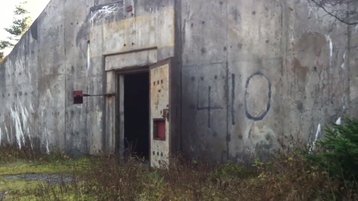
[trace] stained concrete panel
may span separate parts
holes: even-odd
[[[249,160],[258,157],[264,159],[273,151],[289,147],[298,142],[312,144],[314,140],[322,136],[322,132],[316,132],[319,127],[335,121],[346,114],[349,100],[348,92],[350,87],[348,82],[349,72],[346,62],[348,49],[347,44],[347,26],[336,21],[314,6],[306,1],[233,1],[209,2],[200,1],[194,2],[182,1],[181,29],[183,48],[182,60],[183,64],[182,77],[183,125],[183,144],[197,144],[201,146],[193,147],[184,146],[193,157],[198,157],[195,153],[198,147],[211,147],[212,139],[201,139],[203,116],[196,121],[196,125],[185,122],[190,113],[188,108],[195,108],[192,102],[194,91],[189,87],[190,77],[195,72],[204,71],[204,67],[196,67],[193,72],[186,70],[197,66],[203,66],[219,63],[226,64],[227,70],[226,86],[224,90],[228,98],[224,105],[226,109],[227,122],[221,121],[220,125],[226,133],[226,159],[240,162]],[[200,112],[192,112],[193,119]],[[205,73],[210,74],[212,69],[206,69]],[[211,84],[210,80],[203,83]],[[206,46],[210,48],[201,48]]]
[[[183,65],[207,64],[211,63],[224,62],[226,61],[227,49],[227,1],[191,1],[183,0],[182,13],[183,23],[182,31],[183,37],[182,41],[183,45]]]
[[[342,68],[343,59],[346,51],[346,41],[343,37],[347,35],[347,26],[337,22],[332,18],[328,16],[321,10],[303,1],[297,2],[288,2],[286,6],[294,9],[287,14],[287,26],[288,30],[287,35],[288,40],[286,48],[288,48],[283,79],[284,84],[283,93],[284,100],[283,111],[286,117],[285,122],[284,132],[287,136],[288,133],[296,139],[300,139],[306,142],[310,145],[324,134],[320,128],[330,123],[334,123],[338,118],[345,116],[348,102],[347,91],[349,87],[347,80],[348,74],[347,68]]]
[[[263,1],[259,0],[247,1],[240,1],[230,0],[227,7],[228,11],[228,41],[229,61],[232,61],[255,57],[270,58],[280,57],[281,53],[282,30],[282,9],[279,1],[273,0]]]
[[[223,160],[226,158],[227,145],[226,140],[227,125],[222,122],[227,122],[227,95],[226,90],[227,84],[226,77],[227,79],[226,63],[217,64],[210,64],[203,66],[185,66],[183,70],[182,84],[183,82],[182,94],[186,95],[182,97],[182,109],[183,139],[185,139],[183,146],[185,153],[191,155],[196,158],[206,159]]]
[[[118,70],[131,68],[136,67],[146,66],[154,64],[158,62],[157,57],[157,49],[148,49],[146,50],[142,50],[115,55],[111,55],[106,57],[105,60],[105,69],[106,71],[113,70]]]

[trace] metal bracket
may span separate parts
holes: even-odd
[[[85,94],[81,91],[73,91],[73,96],[74,104],[82,104],[83,102],[83,97],[111,97],[116,95],[115,93],[101,94]]]
[[[109,93],[107,94],[83,94],[84,97],[97,97],[102,96],[107,97],[111,97],[117,95],[114,93]]]

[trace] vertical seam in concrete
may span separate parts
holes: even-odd
[[[229,129],[229,123],[230,111],[229,113],[230,108],[230,99],[229,94],[230,94],[229,90],[230,88],[229,69],[229,56],[228,54],[229,50],[228,46],[229,46],[229,9],[228,2],[226,2],[226,9],[225,18],[227,19],[226,22],[226,48],[227,46],[226,55],[226,98],[226,107],[227,105],[226,114],[226,150],[227,148],[226,155],[228,161],[230,157],[230,141],[231,135]],[[232,105],[233,103],[233,102],[231,103]]]
[[[289,92],[288,80],[287,77],[288,73],[286,72],[287,66],[287,61],[288,43],[289,45],[288,36],[288,27],[289,29],[287,22],[289,20],[287,14],[286,4],[287,4],[286,0],[282,0],[280,1],[281,13],[281,37],[280,41],[281,45],[281,52],[282,56],[281,67],[281,80],[282,84],[281,88],[282,88],[279,93],[282,95],[286,84],[287,90],[288,94]],[[281,96],[282,101],[284,102],[285,97]],[[284,118],[282,120],[283,124],[285,122],[285,118]],[[283,127],[282,129],[282,133],[285,133]],[[282,103],[279,107],[282,109]],[[284,107],[283,109],[283,113],[285,113]],[[287,116],[286,115],[282,115],[282,117],[283,117]]]
[[[37,93],[36,100],[37,101],[36,106],[37,110],[36,113],[38,117],[37,117],[36,121],[37,124],[36,131],[39,138],[40,139],[39,142],[38,148],[41,149],[41,145],[40,140],[41,142],[40,135],[40,126],[41,128],[40,121],[40,115],[39,111],[40,97],[39,93],[40,89],[40,77],[39,72],[42,72],[42,64],[40,61],[40,53],[41,37],[38,37],[37,44],[38,42],[37,53],[37,66],[38,64],[37,71],[37,76],[36,83],[37,85],[35,89]],[[37,28],[39,31],[39,26],[41,26],[40,24]],[[5,70],[5,76],[6,74],[6,68]],[[46,8],[48,6],[47,4]],[[41,16],[40,14],[39,18]]]
[[[208,128],[211,128],[211,86],[209,86],[208,89],[208,105],[207,109],[208,115]]]
[[[106,124],[107,114],[106,110],[107,100],[109,98],[105,97],[104,97],[102,109],[103,109],[102,122],[102,149],[105,152],[109,151],[106,147],[106,142],[109,132],[107,132]],[[102,61],[101,65],[103,74],[103,87],[102,85],[103,94],[106,94],[107,92],[107,74],[105,70],[105,56],[102,56],[101,59]],[[102,38],[103,40],[103,35]]]
[[[234,107],[235,99],[236,93],[235,95],[236,85],[235,87],[236,83],[236,77],[234,73],[231,73],[231,101],[230,109],[231,115],[231,121],[232,125],[235,125],[236,124],[235,117],[235,109]]]
[[[348,84],[347,88],[347,92],[348,96],[347,101],[348,107],[351,107],[351,73],[350,74],[351,68],[350,58],[351,54],[351,29],[350,25],[347,24],[347,56],[347,70],[348,76],[347,84]],[[349,19],[350,2],[349,4],[348,2],[347,6],[347,10],[346,15],[347,13],[347,19]],[[344,110],[343,113],[345,112]]]
[[[230,139],[231,137],[229,129],[229,117],[230,113],[229,110],[230,106],[229,87],[230,89],[229,82],[230,82],[229,75],[229,69],[228,58],[227,56],[226,69],[226,103],[227,108],[226,111],[226,119],[227,117],[226,124],[226,146],[227,150],[226,152],[227,156],[227,160],[229,160],[230,156]]]
[[[108,132],[107,127],[106,121],[107,119],[107,106],[108,98],[105,96],[103,100],[102,107],[103,112],[102,119],[102,149],[105,153],[109,154],[110,148],[105,146],[108,145],[110,144],[108,143],[107,145],[107,139],[110,132]],[[105,57],[107,57],[103,55],[103,38],[104,40],[103,31],[103,26],[101,26],[101,50],[102,54],[101,59],[101,64],[102,70],[103,82],[102,86],[103,94],[106,94],[107,92],[107,73],[105,70]],[[94,7],[96,4],[94,0],[93,5]]]
[[[182,98],[183,94],[182,83],[182,56],[183,48],[182,50],[183,43],[182,45],[183,40],[182,39],[183,37],[182,32],[183,34],[182,25],[182,0],[174,0],[174,14],[175,22],[174,20],[175,26],[174,36],[175,38],[175,46],[174,51],[175,63],[174,67],[179,69],[174,72],[179,72],[179,89],[175,90],[180,90],[179,97],[177,101],[179,101],[179,117],[177,120],[178,125],[176,127],[176,131],[177,139],[179,139],[179,150],[183,152],[183,143],[182,122]]]
[[[65,74],[64,79],[65,79],[64,84],[65,89],[64,90],[65,94],[64,98],[65,98],[64,119],[64,132],[63,141],[64,145],[66,145],[67,129],[67,117],[66,113],[67,105],[68,101],[67,100],[67,65],[68,65],[66,61],[64,67],[65,68],[64,73]],[[66,48],[66,27],[68,26],[65,26],[66,21],[65,8],[66,3],[64,2],[63,10],[63,14],[64,18],[63,17],[64,31],[63,35],[64,45],[64,51],[65,59],[67,55]],[[66,149],[66,146],[63,148]]]
[[[93,99],[88,99],[85,103],[84,101],[85,112],[84,117],[85,115],[84,129],[85,131],[84,136],[85,134],[84,143],[84,148],[83,146],[85,153],[89,153],[88,150],[89,133],[88,130],[88,118],[89,114],[88,113],[89,109],[87,108],[89,108],[89,104],[92,100]],[[88,75],[90,74],[87,74],[86,81],[86,91],[88,94],[89,90],[89,83],[88,81],[90,76]],[[91,91],[90,93],[92,93]]]
[[[120,87],[118,86],[120,85],[119,80],[119,74],[115,73],[114,80],[115,85],[114,88],[115,97],[114,104],[115,111],[114,114],[114,119],[115,123],[114,126],[114,130],[119,133],[119,120],[120,122],[119,113],[120,109],[119,96]],[[120,146],[119,135],[115,135],[115,138],[113,139],[115,146],[114,145],[114,150],[115,154],[119,154],[119,158],[123,157],[122,156],[122,154],[120,154]],[[107,93],[107,91],[104,92]]]

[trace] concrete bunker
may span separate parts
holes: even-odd
[[[157,0],[80,0],[72,1],[52,0],[0,67],[0,104],[5,106],[0,108],[0,145],[8,143],[23,147],[27,138],[39,142],[39,147],[48,152],[59,150],[71,153],[96,154],[109,153],[123,157],[130,146],[137,155],[148,157],[152,167],[167,163],[176,151],[190,158],[218,162],[232,161],[239,162],[248,161],[272,151],[289,146],[292,138],[310,144],[320,134],[318,126],[333,122],[345,115],[357,113],[357,61],[353,59],[357,54],[357,29],[338,23],[322,11],[303,0],[227,0],[223,1]],[[103,95],[84,99],[83,104],[73,105],[73,96],[76,89],[85,94]],[[147,88],[147,94],[135,97],[128,88]],[[130,107],[132,103],[144,107],[139,111]],[[141,141],[143,149],[139,149],[139,140],[146,138],[147,142]],[[146,71],[147,78],[139,78]]]

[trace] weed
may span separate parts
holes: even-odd
[[[13,169],[16,173],[43,172],[50,172],[58,174],[70,175],[74,179],[70,182],[61,182],[54,184],[43,182],[31,183],[31,187],[22,181],[7,184],[13,190],[2,188],[9,194],[5,196],[7,200],[48,200],[52,201],[63,200],[101,200],[146,201],[157,200],[161,201],[172,200],[207,200],[220,201],[243,200],[247,201],[254,200],[290,200],[294,201],[317,200],[357,200],[358,198],[356,186],[344,182],[334,177],[330,177],[329,172],[307,159],[301,152],[294,151],[289,153],[278,154],[269,162],[256,161],[252,166],[247,166],[231,163],[220,165],[215,165],[187,160],[181,156],[173,158],[167,169],[151,169],[147,162],[137,158],[128,157],[124,163],[114,156],[85,158],[76,160],[60,156],[35,156],[29,161],[18,161],[12,159],[8,161],[16,161],[7,163],[0,166],[0,180]],[[16,153],[12,154],[20,156]]]

